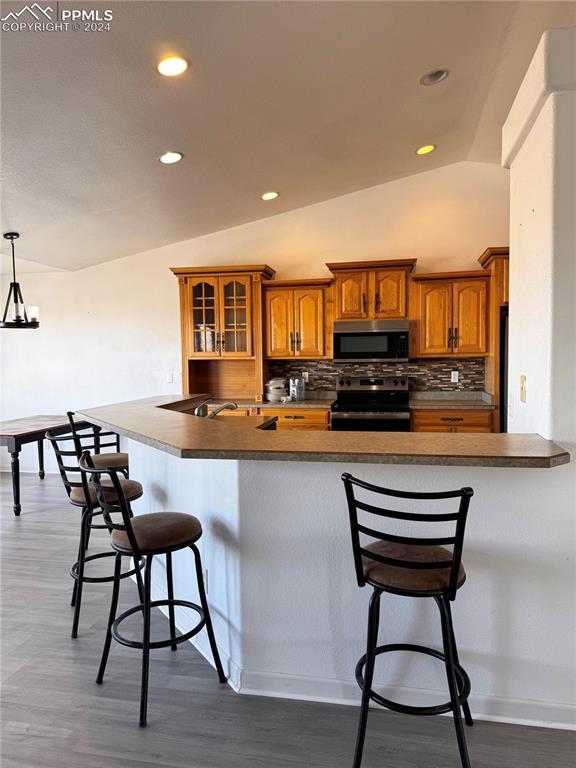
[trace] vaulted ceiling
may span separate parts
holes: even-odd
[[[105,4],[114,11],[110,32],[2,32],[2,148],[2,228],[20,230],[19,256],[52,268],[77,269],[279,213],[421,171],[467,159],[498,164],[501,127],[542,32],[549,27],[576,25],[576,4],[565,2],[126,2]],[[163,78],[156,72],[157,59],[173,51],[187,57],[191,67],[182,78]],[[421,75],[441,66],[450,70],[449,78],[434,87],[420,86]],[[156,158],[169,148],[185,153],[178,165],[162,166]],[[417,158],[415,148],[428,142],[438,145],[435,153]],[[261,202],[260,194],[272,188],[281,194],[275,202]],[[2,15],[23,5],[5,2]]]

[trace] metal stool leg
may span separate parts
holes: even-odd
[[[117,552],[115,559],[115,563],[113,587],[109,617],[105,641],[100,664],[96,680],[97,684],[102,684],[112,639],[111,628],[116,616],[117,607],[120,585],[120,578],[122,563],[122,556]]]
[[[201,604],[203,611],[210,645],[218,676],[221,683],[226,683],[227,679],[222,666],[215,638],[205,591],[200,553],[196,546],[192,544],[191,548],[194,553],[196,569],[198,588]]]
[[[172,556],[169,551],[166,555],[166,568],[167,582],[168,600],[173,601],[174,600],[173,581]],[[175,614],[174,606],[170,601],[169,609],[170,638],[173,639],[176,637]],[[172,652],[177,650],[177,645],[172,643],[171,648]]]
[[[82,515],[78,566],[76,584],[76,591],[73,597],[75,602],[73,623],[71,637],[75,639],[77,636],[80,613],[84,573],[85,555],[85,545],[88,527],[92,517],[92,513],[89,508],[85,508]]]
[[[353,768],[360,768],[362,759],[367,723],[371,688],[372,688],[375,660],[375,650],[377,646],[378,638],[379,618],[381,590],[375,589],[374,590],[370,600],[367,635],[367,647],[365,671],[358,730],[353,764]]]
[[[452,638],[453,633],[449,601],[447,596],[443,595],[440,597],[434,597],[440,609],[441,617],[443,643],[446,668],[454,721],[461,761],[463,768],[470,768],[470,762],[468,754],[463,724],[458,697],[458,691],[456,677],[454,669],[454,658]]]
[[[142,574],[139,563],[138,558],[134,556],[133,560],[136,571],[135,577],[136,576],[137,585],[140,603],[143,604],[145,599],[144,583],[142,578]]]
[[[75,607],[76,603],[78,587],[78,580],[74,579],[73,591],[71,601],[70,603],[71,607]],[[79,562],[81,555],[81,551],[83,544],[82,540],[82,536],[80,536],[80,539],[78,551],[77,562]],[[84,513],[86,512],[86,508],[84,506],[82,509],[81,524],[81,531],[82,529],[82,524]]]
[[[469,705],[467,700],[462,704],[462,709],[464,714],[465,720],[467,726],[473,726],[474,724]],[[460,664],[459,659],[455,637],[453,625],[453,621],[451,619],[450,623],[451,633],[451,638],[453,651],[453,655],[455,663]],[[448,603],[449,610],[451,615],[450,607]]]
[[[142,728],[146,726],[147,712],[148,686],[149,666],[150,638],[151,584],[152,563],[153,559],[153,555],[148,555],[146,559],[145,580],[145,589],[143,609],[142,672],[141,691],[140,714],[140,720],[139,724]]]

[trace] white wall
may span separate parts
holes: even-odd
[[[22,284],[26,301],[41,307],[41,328],[36,331],[3,331],[0,337],[2,344],[2,418],[46,414],[180,390],[179,314],[177,282],[168,267],[191,265],[266,263],[277,269],[278,278],[328,275],[324,262],[335,260],[417,257],[419,270],[433,270],[478,268],[476,259],[487,246],[508,243],[508,172],[496,165],[462,162],[245,225],[72,273],[27,274]],[[35,468],[35,448],[23,448],[21,465],[24,470]],[[167,373],[173,373],[173,384],[166,383]],[[8,458],[2,451],[3,467]]]
[[[544,35],[525,78],[504,130],[504,160],[511,168],[510,235],[510,287],[509,430],[519,432],[536,432],[576,448],[576,212],[576,28],[550,31]],[[520,401],[519,382],[521,374],[527,378],[527,402]]]

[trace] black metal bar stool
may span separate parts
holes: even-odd
[[[70,569],[70,575],[75,580],[71,602],[74,612],[71,634],[72,638],[77,638],[83,587],[83,583],[105,583],[114,581],[114,576],[90,576],[85,574],[86,563],[115,555],[109,551],[96,553],[88,556],[86,552],[92,529],[109,529],[106,524],[93,522],[94,518],[103,516],[99,506],[95,487],[80,470],[79,462],[86,440],[89,446],[94,446],[94,431],[88,427],[86,432],[77,431],[55,435],[49,431],[44,435],[50,442],[54,450],[59,470],[70,504],[81,509],[80,539],[77,560]],[[123,477],[119,480],[130,503],[143,495],[141,483]],[[122,579],[136,574],[140,590],[143,589],[140,571],[144,564],[135,560],[135,568],[121,574]],[[115,495],[115,490],[109,485],[106,492],[112,499]],[[99,454],[100,460],[109,455],[114,460],[117,454]]]
[[[360,716],[353,768],[360,768],[362,759],[370,700],[395,711],[413,715],[435,715],[452,711],[462,767],[471,768],[461,714],[463,709],[466,725],[473,726],[469,705],[470,680],[459,662],[451,614],[450,604],[466,577],[461,561],[467,513],[473,490],[468,487],[453,491],[432,493],[412,493],[382,488],[362,481],[346,473],[342,477],[345,487],[350,519],[353,554],[357,580],[360,588],[368,584],[373,587],[368,616],[367,651],[356,666],[356,679],[362,691]],[[395,651],[410,651],[422,653],[441,660],[445,665],[450,696],[450,702],[434,706],[408,706],[385,698],[372,689],[376,655]],[[403,643],[378,645],[379,609],[382,592],[411,597],[433,597],[440,611],[443,644],[443,652],[425,646]],[[454,534],[426,538],[390,534],[359,523],[358,511],[381,518],[418,523],[454,523]],[[402,499],[426,501],[459,499],[458,509],[448,513],[408,512],[378,507],[356,498],[356,487],[377,495]],[[360,534],[370,537],[373,543],[365,545],[360,541]]]
[[[96,680],[100,685],[103,680],[112,638],[122,645],[142,650],[142,666],[140,712],[139,726],[145,727],[147,720],[149,657],[150,649],[170,647],[175,651],[177,645],[190,639],[206,627],[211,650],[220,682],[227,682],[218,652],[204,586],[201,559],[196,543],[202,535],[201,521],[191,515],[177,512],[155,512],[132,517],[122,482],[115,468],[99,469],[94,467],[90,452],[84,452],[79,467],[90,477],[96,488],[98,502],[102,508],[105,520],[112,532],[111,545],[116,555],[115,576],[107,631],[100,665]],[[120,565],[122,555],[132,555],[137,562],[144,557],[146,561],[144,584],[144,595],[141,603],[116,616],[120,584]],[[197,583],[201,605],[173,598],[172,553],[189,547],[194,554]],[[153,557],[165,554],[168,599],[151,601],[151,578]],[[170,638],[166,640],[150,641],[150,615],[152,607],[167,607],[169,612]],[[192,630],[177,636],[173,609],[177,606],[193,609],[199,616],[198,622]],[[141,642],[128,639],[121,634],[120,625],[127,618],[139,612],[143,614],[143,634]],[[111,497],[104,482],[105,477],[109,478],[115,491],[115,496]],[[121,513],[121,522],[114,522],[112,514]]]
[[[90,438],[93,445],[83,445],[86,449],[93,450],[92,458],[95,467],[114,467],[120,470],[127,478],[129,471],[129,457],[127,453],[120,451],[120,437],[117,433],[110,431],[102,431],[101,427],[95,425],[83,426],[81,421],[79,425],[74,419],[75,413],[68,410],[67,415],[73,436],[79,439]],[[76,440],[76,446],[78,453],[77,459],[80,460],[82,453],[82,441],[79,446]],[[116,450],[101,452],[106,448],[113,448]],[[86,434],[87,428],[91,434]]]

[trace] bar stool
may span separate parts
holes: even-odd
[[[473,726],[469,705],[470,679],[459,662],[452,621],[450,605],[466,578],[461,560],[467,514],[473,490],[467,487],[454,491],[431,493],[413,493],[382,488],[362,481],[345,472],[342,476],[348,504],[354,562],[358,586],[363,587],[367,584],[373,587],[369,610],[366,654],[356,664],[356,679],[362,691],[360,715],[353,768],[360,768],[362,759],[370,700],[395,711],[413,715],[436,715],[452,711],[462,767],[471,768],[461,715],[462,708],[467,726]],[[408,706],[385,698],[372,689],[376,655],[396,651],[411,651],[425,654],[444,661],[450,696],[450,702],[434,706]],[[404,643],[378,645],[379,609],[382,592],[411,597],[432,597],[439,607],[443,642],[443,653],[430,647]],[[427,538],[393,535],[362,524],[358,520],[358,510],[380,518],[421,523],[455,523],[455,534]],[[355,493],[356,487],[380,496],[423,501],[460,499],[457,510],[445,513],[423,512],[407,512],[378,507],[357,499]],[[360,533],[376,541],[365,546],[360,542]],[[451,551],[442,545],[453,546]]]
[[[221,662],[215,638],[204,586],[201,558],[196,543],[202,535],[201,521],[191,515],[178,512],[155,512],[132,517],[123,485],[115,468],[102,469],[94,468],[90,452],[84,452],[80,464],[81,470],[90,476],[96,488],[98,502],[102,508],[105,520],[112,532],[111,545],[116,555],[114,584],[107,630],[101,661],[96,680],[99,685],[103,680],[112,639],[125,646],[142,650],[141,696],[139,725],[144,728],[147,723],[149,657],[150,649],[169,647],[174,651],[178,645],[190,639],[206,627],[211,650],[219,680],[225,684],[227,680]],[[121,555],[129,555],[138,561],[145,557],[144,595],[141,603],[116,616],[120,582]],[[197,583],[201,605],[173,598],[172,553],[189,547],[194,554]],[[153,558],[158,555],[165,555],[168,599],[151,601],[151,579]],[[150,613],[152,607],[168,607],[170,634],[170,639],[150,642]],[[176,606],[190,608],[198,614],[199,620],[193,629],[181,635],[176,635],[174,610]],[[121,634],[120,625],[126,618],[142,611],[143,619],[143,634],[141,642],[128,639]],[[105,485],[105,477],[109,478],[116,494],[113,498],[107,491],[110,485]],[[121,523],[112,521],[112,513],[121,513]]]
[[[109,530],[107,525],[94,523],[93,519],[104,514],[100,511],[95,487],[80,470],[78,451],[82,452],[82,442],[86,439],[93,441],[93,433],[81,434],[73,432],[55,435],[49,430],[45,436],[50,442],[54,450],[59,470],[70,504],[81,509],[80,539],[77,560],[70,569],[70,574],[74,581],[71,605],[74,609],[71,637],[77,639],[83,587],[83,583],[105,583],[114,581],[114,575],[97,577],[85,575],[85,565],[89,562],[113,556],[111,551],[101,552],[86,556],[91,529],[104,529]],[[122,477],[120,481],[129,503],[143,496],[142,484]],[[143,586],[140,572],[145,563],[135,561],[135,567],[121,574],[122,579],[136,574],[139,587],[143,591]],[[106,491],[110,498],[115,498],[115,490],[109,485]],[[99,454],[102,461],[108,454]],[[110,454],[113,459],[116,454]]]
[[[74,418],[74,412],[68,410],[67,415],[71,428],[72,434],[80,440],[87,438],[92,439],[92,446],[83,445],[88,451],[92,447],[94,452],[92,456],[95,467],[114,467],[120,469],[126,477],[128,477],[129,465],[129,458],[128,454],[120,451],[120,438],[118,434],[111,431],[103,431],[99,426],[81,422],[77,423]],[[79,461],[82,454],[82,443],[77,443],[76,448],[78,453],[77,457]],[[101,453],[102,449],[109,447],[115,448],[114,452],[108,451]],[[113,438],[108,442],[102,442],[102,438]],[[85,430],[89,430],[91,434],[86,434]]]

